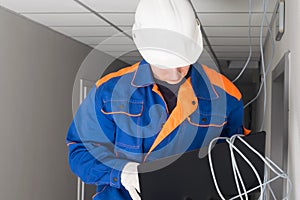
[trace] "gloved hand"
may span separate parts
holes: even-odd
[[[130,195],[133,200],[141,200],[140,195],[139,197],[138,191],[140,194],[140,191],[138,175],[137,166],[140,164],[133,162],[128,162],[124,167],[121,174],[121,183],[128,191]]]

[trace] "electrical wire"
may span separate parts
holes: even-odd
[[[236,147],[230,142],[230,138],[222,137],[216,137],[218,138],[214,138],[210,143],[208,151],[209,163],[211,172],[215,186],[216,189],[219,195],[222,200],[226,200],[220,190],[217,182],[216,177],[214,172],[213,167],[211,156],[211,152],[212,144],[216,141],[220,139],[224,139],[229,143],[230,147],[234,148],[242,157],[247,163],[251,168],[255,174],[258,180],[259,184],[261,187],[261,193],[262,191],[262,184],[259,176],[257,171],[251,163]],[[247,195],[247,192],[245,192],[243,193],[236,196]],[[231,158],[232,161],[236,159],[232,158]],[[236,182],[236,186],[237,185],[240,183]],[[234,197],[229,200],[235,199],[235,197]],[[237,165],[236,167],[238,167]]]
[[[275,49],[275,45],[274,38],[271,31],[270,26],[268,26],[268,31],[271,37],[272,45],[272,54],[270,60],[269,60],[266,74],[270,73],[269,72],[272,61],[274,59]],[[244,109],[246,108],[255,101],[256,101],[260,94],[262,89],[263,84],[263,80],[262,80],[258,91],[256,96],[246,104],[245,103]],[[267,19],[266,18],[266,23],[269,24]]]
[[[261,62],[262,70],[261,68],[263,75],[263,110],[261,126],[259,130],[261,131],[263,127],[264,123],[265,114],[266,110],[266,91],[267,93],[266,84],[266,77],[265,62],[263,46],[262,36],[263,34],[263,30],[265,22],[266,10],[266,2],[267,1],[263,0],[263,10],[264,12],[261,24],[260,35],[260,44],[261,58]]]
[[[225,200],[223,195],[218,186],[217,180],[213,169],[213,165],[211,157],[211,149],[213,143],[220,139],[225,139],[229,146],[234,177],[236,184],[238,195],[230,199],[231,200],[238,198],[244,200],[243,196],[248,200],[247,194],[259,188],[260,188],[260,195],[259,200],[261,200],[266,197],[266,188],[269,190],[274,200],[276,200],[276,197],[270,185],[270,183],[280,178],[287,179],[287,182],[289,190],[283,200],[286,200],[292,189],[292,184],[287,174],[281,170],[278,166],[267,157],[265,158],[260,155],[257,151],[242,139],[240,135],[229,138],[220,137],[212,140],[209,146],[209,151],[208,155],[209,159],[209,163],[215,187],[221,199]],[[266,78],[270,70],[270,67],[274,58],[275,46],[274,40],[270,26],[267,17],[267,12],[269,4],[269,0],[263,0],[263,17],[261,22],[260,33],[260,44],[262,75],[261,83],[258,92],[256,96],[244,106],[244,108],[248,107],[252,103],[259,97],[263,89],[264,93],[263,100],[263,112],[262,121],[261,125],[260,130],[262,130],[264,124],[264,120],[266,111],[266,95],[267,90],[266,85]],[[257,171],[248,159],[234,146],[234,142],[237,137],[249,148],[256,154],[260,157],[265,164],[265,172],[268,172],[267,168],[274,172],[277,176],[269,180],[268,179],[268,173],[266,173],[264,177],[263,184],[261,181]],[[235,150],[247,163],[251,168],[255,175],[259,183],[258,186],[246,191],[240,172],[238,168],[234,154]],[[265,67],[265,58],[263,46],[263,34],[264,24],[267,24],[268,33],[271,39],[272,51],[270,59],[268,63],[267,67]],[[251,33],[251,27],[252,4],[251,0],[249,0],[249,25],[248,29],[249,49],[250,49],[248,58],[246,63],[240,73],[232,82],[236,82],[241,76],[244,72],[248,65],[252,54]],[[243,194],[240,187],[240,186],[242,186]]]
[[[248,24],[248,32],[249,48],[249,55],[245,64],[238,76],[232,81],[234,83],[240,78],[246,69],[247,68],[252,56],[252,44],[251,31],[251,27],[252,11],[252,0],[249,0],[249,7]]]
[[[246,188],[243,181],[241,176],[240,173],[239,169],[238,169],[234,153],[232,146],[231,144],[229,147],[231,155],[232,161],[231,159],[232,163],[232,166],[236,183],[238,183],[237,179],[236,174],[238,174],[240,182],[243,188],[244,193],[246,193]],[[243,199],[242,197],[242,193],[240,191],[239,184],[236,184],[238,190],[239,196],[242,200]],[[230,143],[234,143],[235,138],[233,136],[230,140]],[[248,195],[245,195],[246,200],[248,200]]]
[[[268,186],[269,190],[274,200],[275,198],[276,200],[276,197],[271,187],[270,186],[269,184]]]
[[[260,157],[273,172],[278,175],[275,179],[278,177],[279,177],[287,179],[289,188],[289,191],[288,191],[286,196],[282,199],[287,199],[288,195],[291,193],[292,187],[291,188],[292,184],[291,181],[286,173],[271,160],[270,158],[266,157],[265,158],[257,151],[250,145],[244,140],[240,137],[244,137],[244,135],[237,135],[238,138],[251,150]],[[276,169],[273,168],[275,167]],[[271,182],[273,181],[268,181]],[[279,171],[276,171],[277,170]]]
[[[214,172],[212,160],[211,155],[212,146],[216,141],[221,140],[225,140],[229,145],[230,152],[233,171],[234,170],[234,174],[235,182],[238,189],[241,183],[244,191],[243,194],[239,188],[238,190],[238,194],[228,200],[233,200],[239,198],[243,200],[243,195],[248,200],[247,194],[260,188],[260,195],[259,200],[263,198],[265,191],[266,186],[267,186],[274,199],[276,199],[274,192],[269,184],[274,181],[280,178],[286,179],[289,187],[289,190],[283,200],[287,200],[292,188],[292,184],[287,174],[281,169],[271,160],[267,157],[264,157],[256,150],[243,139],[244,135],[235,135],[230,138],[226,137],[218,137],[213,139],[210,143],[208,149],[208,153],[209,163],[211,174],[213,178],[214,184],[219,196],[222,200],[226,200],[221,192]],[[277,176],[269,180],[266,180],[266,175],[262,184],[259,174],[256,169],[244,154],[236,147],[234,143],[237,138],[247,147],[259,157],[265,164],[265,168],[267,167],[277,175]],[[259,185],[253,188],[246,191],[244,183],[240,175],[240,172],[234,155],[233,150],[237,152],[247,163],[250,167],[254,173],[258,181]]]
[[[264,168],[264,183],[267,182],[268,176],[269,178],[268,174],[268,170],[266,166]],[[266,189],[266,186],[264,186],[263,190],[264,188],[263,192],[264,190],[263,199],[264,200],[268,199],[267,198],[266,191],[265,193]]]
[[[268,64],[266,72],[266,76],[268,75],[270,68],[271,65],[274,58],[275,50],[275,41],[271,30],[270,25],[266,16],[265,14],[265,21],[267,26],[268,32],[270,36],[271,40],[271,47],[272,51],[270,59],[268,62]],[[246,108],[255,101],[256,101],[259,96],[260,96],[265,80],[261,79],[261,83],[258,91],[256,96],[251,100],[249,102],[245,104],[244,109]],[[268,5],[267,7],[263,10],[267,10]]]
[[[244,159],[251,168],[253,172],[254,172],[257,179],[258,180],[261,192],[262,195],[263,192],[263,188],[262,184],[263,185],[260,179],[260,177],[257,171],[250,161],[238,150],[239,149],[235,147],[233,143],[234,143],[235,139],[238,136],[236,135],[231,138],[226,140],[227,144],[228,142],[231,148],[232,146],[236,152]],[[246,190],[243,194],[239,194],[238,196],[245,195],[247,196],[247,192]],[[231,200],[237,198],[237,196],[232,198],[231,199]]]

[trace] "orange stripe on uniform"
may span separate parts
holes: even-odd
[[[128,116],[135,117],[141,116],[142,114],[143,113],[135,114],[129,114],[131,113],[121,111],[117,112],[105,112],[102,108],[101,112],[103,112],[105,114],[124,114]]]
[[[249,130],[244,127],[244,135],[249,135],[251,132],[251,130]]]
[[[76,142],[70,142],[66,145],[69,147],[70,145],[77,144]]]
[[[217,125],[219,124],[210,124],[204,125],[193,123],[190,118],[189,116],[187,119],[189,123],[195,126],[200,127],[219,127],[217,128],[223,127],[226,123],[227,125],[227,121],[223,122],[224,123]]]
[[[180,87],[178,93],[177,105],[176,106],[173,110],[165,124],[156,138],[150,149],[144,159],[144,163],[145,162],[148,156],[165,138],[172,133],[173,130],[175,129],[197,109],[198,103],[197,97],[195,96],[189,77]]]
[[[113,78],[118,77],[131,72],[135,71],[138,67],[140,63],[139,61],[138,63],[137,63],[133,65],[122,69],[116,72],[111,73],[98,80],[96,83],[97,88],[103,84],[104,83]]]
[[[240,100],[242,96],[238,88],[229,80],[226,77],[212,69],[208,68],[207,66],[203,65],[203,68],[210,81],[212,84],[217,86],[221,88],[227,92],[229,94],[239,100]]]

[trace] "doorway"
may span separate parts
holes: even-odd
[[[275,162],[283,171],[287,171],[288,145],[288,121],[289,117],[288,113],[289,105],[289,52],[286,52],[275,68],[272,72],[272,89],[271,112],[271,160]],[[270,184],[273,190],[275,195],[278,199],[282,199],[286,193],[285,182],[283,179],[278,179]],[[271,173],[271,177],[276,176]]]

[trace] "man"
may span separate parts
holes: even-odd
[[[202,38],[199,24],[195,17],[192,7],[188,0],[141,0],[137,8],[133,30],[133,37],[136,45],[144,60],[131,66],[105,76],[98,81],[78,110],[67,135],[67,142],[69,149],[69,160],[72,171],[81,178],[84,182],[97,185],[97,192],[93,199],[139,200],[139,185],[137,173],[137,167],[139,163],[152,161],[159,158],[199,148],[208,145],[212,138],[222,135],[227,136],[244,133],[243,124],[243,106],[240,92],[228,79],[211,69],[196,63],[203,49]]]

